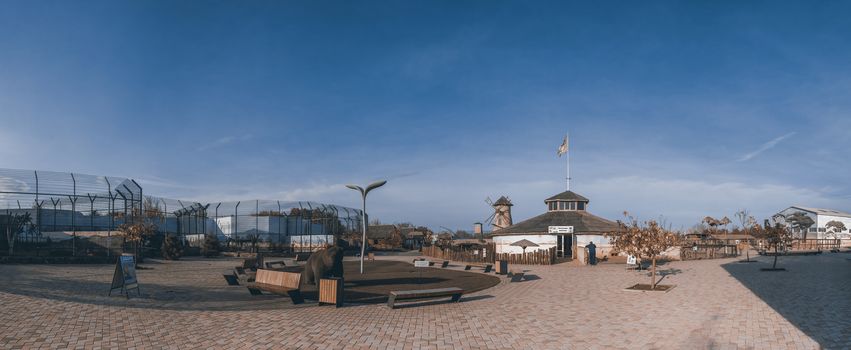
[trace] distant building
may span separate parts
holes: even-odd
[[[525,239],[538,245],[524,250],[528,253],[536,250],[556,248],[557,257],[572,257],[577,255],[577,249],[581,249],[591,241],[597,246],[597,256],[605,256],[611,252],[611,246],[605,234],[618,231],[619,227],[617,223],[594,215],[587,211],[589,200],[582,196],[571,191],[565,191],[549,198],[544,201],[548,209],[546,213],[493,232],[492,237],[495,244],[497,253],[504,253],[519,254],[524,252],[523,248],[511,244]]]
[[[773,217],[777,219],[788,216],[795,213],[800,212],[805,214],[813,220],[815,224],[808,229],[808,238],[828,239],[828,238],[851,239],[851,232],[848,231],[851,229],[851,213],[848,213],[830,209],[824,209],[799,206],[792,206],[781,211]],[[839,232],[828,232],[832,230],[827,228],[827,222],[836,221],[841,222],[845,225],[846,229]]]
[[[402,241],[401,234],[398,227],[395,225],[370,225],[368,230],[367,239],[368,244],[376,247],[377,248],[393,248],[401,246]]]

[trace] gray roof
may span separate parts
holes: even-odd
[[[574,233],[581,234],[585,233],[592,234],[603,234],[611,232],[615,232],[619,230],[619,225],[615,222],[596,216],[585,211],[551,211],[518,223],[508,227],[493,232],[493,236],[517,235],[528,234],[548,234],[549,226],[574,226]]]
[[[502,205],[513,206],[513,205],[508,197],[502,196],[494,202],[494,205]]]
[[[563,192],[546,199],[545,202],[560,200],[572,201],[576,201],[589,202],[587,198],[568,190],[568,191]]]
[[[522,240],[514,242],[510,244],[511,246],[528,247],[535,247],[539,246],[539,245],[526,239],[522,239]]]
[[[830,209],[813,208],[800,206],[794,206],[790,208],[794,208],[809,212],[814,213],[818,215],[827,215],[832,216],[847,217],[851,218],[851,213],[848,213]]]

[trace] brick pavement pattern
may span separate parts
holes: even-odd
[[[0,348],[107,349],[119,348],[156,349],[325,349],[348,348],[404,349],[613,349],[849,349],[851,346],[851,254],[826,254],[818,256],[780,258],[780,265],[790,270],[786,272],[760,272],[758,268],[768,266],[769,258],[759,258],[760,263],[738,264],[734,259],[674,262],[660,267],[665,283],[678,285],[668,293],[623,291],[625,287],[649,280],[644,272],[626,271],[623,265],[573,266],[566,264],[547,266],[510,266],[514,270],[523,270],[532,279],[517,283],[501,282],[498,286],[467,296],[458,304],[437,302],[391,310],[382,304],[352,305],[337,309],[312,303],[294,306],[285,298],[273,296],[251,297],[244,287],[227,286],[221,275],[235,265],[234,259],[189,259],[176,262],[154,261],[145,265],[154,269],[138,271],[142,298],[106,297],[113,266],[53,265],[0,265]],[[411,257],[381,257],[409,261]]]

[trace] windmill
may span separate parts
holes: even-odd
[[[492,201],[489,197],[485,199],[485,202],[495,210],[485,221],[484,224],[490,224],[494,231],[511,226],[512,224],[511,208],[513,205],[508,197],[502,195],[498,200]]]

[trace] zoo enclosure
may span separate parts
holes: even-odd
[[[144,195],[141,187],[134,179],[47,171],[0,169],[0,215],[19,215],[30,213],[32,224],[15,238],[16,246],[23,248],[67,249],[75,256],[81,242],[87,251],[95,250],[108,255],[112,249],[123,250],[124,239],[112,239],[113,231],[134,217],[156,225],[158,234],[174,233],[190,244],[200,241],[205,235],[214,234],[227,242],[253,240],[297,251],[312,250],[331,242],[332,236],[359,229],[361,220],[361,210],[313,202],[273,201],[258,200],[214,203],[206,204]],[[79,236],[86,239],[78,243]]]

